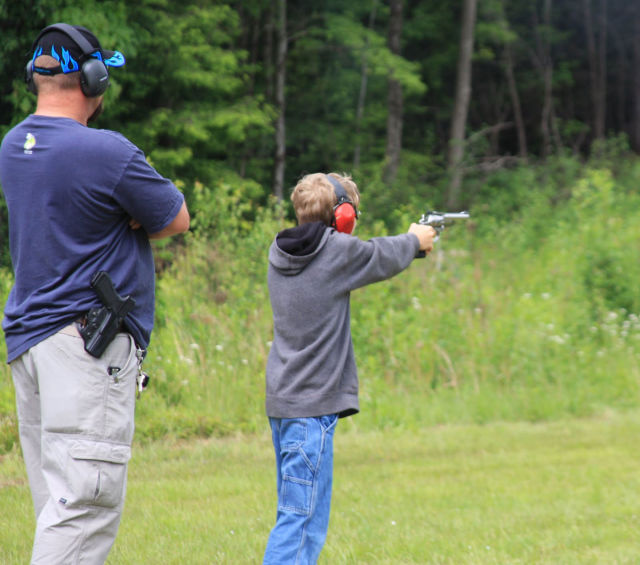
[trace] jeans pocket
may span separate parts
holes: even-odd
[[[67,483],[70,490],[70,500],[65,502],[70,505],[92,505],[110,508],[115,508],[123,499],[126,480],[127,464],[131,456],[131,450],[129,446],[89,440],[75,440],[70,443],[69,450],[69,459],[66,471]]]
[[[305,419],[283,419],[281,424],[280,437],[280,450],[282,481],[280,486],[279,509],[285,512],[291,512],[303,515],[308,515],[310,511],[314,476],[314,466],[307,453],[313,444],[313,433],[309,436],[310,431],[309,422]]]
[[[333,415],[328,415],[320,417],[319,421],[322,428],[325,433],[329,431],[336,426],[339,418],[337,414],[331,414]]]
[[[283,450],[288,451],[295,451],[307,441],[307,422],[303,419],[281,419],[280,442]]]
[[[282,490],[280,499],[279,510],[307,516],[309,515],[311,508],[311,501],[313,489],[313,480],[308,480],[284,474],[281,487]]]

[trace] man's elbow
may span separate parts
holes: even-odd
[[[160,239],[187,232],[190,226],[190,216],[185,202],[183,202],[181,209],[171,223],[159,232],[149,234],[149,239]]]
[[[190,226],[190,215],[186,207],[184,203],[177,217],[174,219],[175,227],[174,225],[175,234],[184,233],[188,231]]]

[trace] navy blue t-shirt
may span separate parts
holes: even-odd
[[[151,247],[147,234],[160,231],[172,222],[182,206],[183,196],[171,181],[160,176],[147,162],[142,151],[117,132],[86,127],[72,119],[31,115],[7,134],[0,145],[0,185],[8,206],[10,251],[16,280],[6,303],[3,323],[9,363],[32,347],[101,303],[89,284],[96,271],[108,271],[120,296],[130,295],[137,303],[125,321],[127,328],[141,346],[147,347],[153,326],[155,273]],[[131,217],[143,225],[136,231],[128,225]]]

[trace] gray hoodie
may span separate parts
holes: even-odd
[[[408,267],[419,249],[419,239],[410,233],[364,241],[353,236],[340,233],[317,221],[282,231],[276,237],[269,250],[268,283],[273,314],[274,334],[266,370],[266,409],[268,417],[281,418],[312,417],[334,414],[344,417],[359,412],[357,373],[350,328],[350,291],[392,277]]]

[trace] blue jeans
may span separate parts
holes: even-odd
[[[338,415],[308,418],[284,419],[270,418],[277,470],[278,507],[276,523],[270,534],[264,557],[264,565],[306,565],[315,564],[326,539],[329,521],[333,468],[333,437]]]

